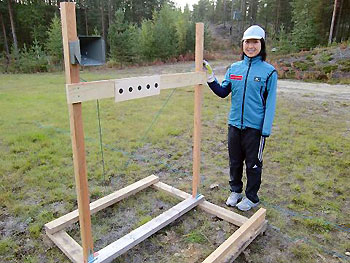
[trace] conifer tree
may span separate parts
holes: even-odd
[[[292,33],[293,37],[291,38],[299,49],[309,49],[317,45],[318,41],[317,36],[318,38],[316,26],[314,22],[314,17],[312,12],[313,4],[313,0],[294,0],[292,4],[293,8],[293,17],[294,27]]]
[[[135,46],[137,42],[136,38],[136,27],[132,25],[125,21],[124,16],[124,12],[120,9],[115,12],[115,18],[109,29],[109,34],[108,38],[110,47],[110,57],[114,60],[120,62],[129,62],[133,61],[135,54]]]
[[[49,56],[50,54],[51,62],[54,63],[61,63],[63,59],[63,48],[62,39],[61,26],[60,19],[55,15],[52,20],[48,31],[48,38],[46,44],[46,49]]]
[[[176,19],[176,15],[174,11],[173,12],[169,5],[165,5],[159,12],[155,14],[154,19],[154,41],[156,49],[155,51],[155,55],[163,60],[167,59],[175,55],[176,55],[177,49],[176,28],[175,23]]]

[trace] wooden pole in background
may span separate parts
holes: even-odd
[[[201,130],[201,114],[202,92],[202,85],[195,85],[194,106],[194,122],[193,145],[193,178],[192,197],[197,197],[197,189],[199,185],[200,179],[200,152]],[[195,57],[195,71],[199,72],[203,71],[203,61],[204,39],[204,23],[196,23],[196,34]]]
[[[332,18],[331,23],[330,31],[329,35],[328,44],[329,45],[332,43],[334,36],[335,38],[334,34],[337,22],[338,14],[339,14],[340,4],[340,0],[334,0],[334,5]]]
[[[89,255],[93,254],[93,245],[91,229],[91,224],[90,207],[86,163],[84,139],[84,135],[82,115],[82,103],[75,103],[73,104],[69,104],[70,124],[74,169],[76,185],[76,189],[78,201],[79,219],[83,253],[84,263],[87,263]],[[76,22],[75,3],[71,2],[63,2],[60,4],[61,14],[62,30],[64,54],[66,81],[67,84],[77,83],[80,82],[79,71],[79,65],[73,65],[70,63],[69,48],[69,42],[78,40],[76,26]]]

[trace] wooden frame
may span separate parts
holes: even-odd
[[[222,262],[235,259],[254,239],[258,235],[265,230],[267,222],[265,220],[266,210],[262,207],[249,219],[226,209],[206,201],[202,195],[198,194],[200,167],[201,110],[202,86],[206,81],[205,75],[202,71],[204,26],[201,22],[196,24],[196,53],[195,58],[196,72],[164,75],[143,78],[143,85],[147,79],[157,80],[156,88],[165,89],[195,85],[193,152],[193,166],[192,195],[160,182],[158,176],[152,175],[102,198],[90,203],[88,187],[82,115],[82,102],[97,99],[115,97],[120,84],[127,87],[130,83],[137,84],[138,78],[133,78],[114,80],[108,80],[83,83],[79,83],[79,66],[70,64],[69,47],[69,42],[77,40],[75,13],[75,3],[64,2],[60,3],[65,64],[67,100],[69,109],[74,168],[78,203],[78,209],[50,222],[45,225],[47,235],[67,256],[72,262],[97,263],[106,263],[111,261],[183,215],[195,207],[202,209],[239,227],[239,229],[202,262]],[[94,252],[91,229],[91,215],[113,204],[150,186],[154,188],[168,193],[184,200],[155,218],[97,252]],[[63,230],[79,220],[82,247]],[[146,91],[131,93],[132,87],[130,93],[124,98],[115,99],[117,102],[122,100],[138,98],[159,94],[159,91]]]
[[[154,233],[172,222],[192,208],[197,207],[205,211],[239,227],[237,231],[231,235],[228,239],[203,261],[203,263],[216,262],[223,262],[236,258],[254,239],[258,235],[264,231],[267,223],[265,220],[266,209],[261,208],[250,218],[245,217],[204,200],[203,195],[193,199],[191,195],[178,189],[164,183],[160,182],[158,176],[152,175],[145,178],[117,191],[90,204],[90,213],[93,214],[149,187],[166,192],[173,196],[185,200],[154,219],[136,229],[123,237],[97,252],[97,259],[93,262],[109,262],[116,257],[141,242]],[[46,233],[50,238],[67,256],[71,261],[77,263],[83,262],[83,248],[63,230],[78,221],[78,209],[72,212],[50,222],[45,225]]]

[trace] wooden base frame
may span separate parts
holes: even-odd
[[[126,198],[150,186],[158,190],[164,191],[174,196],[184,200],[167,211],[102,249],[95,254],[93,263],[101,263],[110,262],[114,259],[127,251],[172,222],[187,212],[196,207],[201,209],[239,227],[234,233],[211,254],[202,263],[223,262],[232,261],[261,233],[265,231],[267,223],[265,219],[266,213],[266,209],[260,208],[250,219],[204,200],[204,196],[200,195],[194,198],[189,194],[159,181],[158,176],[152,175],[137,182],[95,201],[90,204],[90,213],[93,214]],[[77,263],[84,262],[83,257],[83,248],[63,230],[79,220],[78,210],[76,210],[50,222],[45,225],[46,232],[48,236],[72,262]]]

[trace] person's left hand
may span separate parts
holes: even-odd
[[[203,66],[207,73],[207,82],[210,83],[214,81],[215,81],[215,76],[212,68],[209,63],[205,60],[203,60]]]

